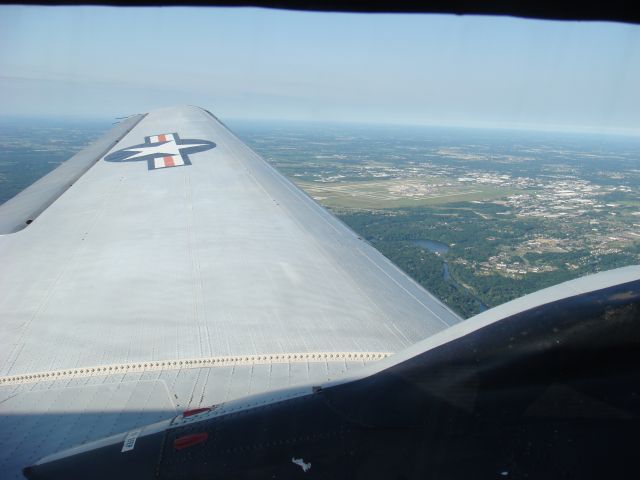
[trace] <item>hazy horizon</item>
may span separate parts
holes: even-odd
[[[573,135],[616,137],[621,137],[635,140],[640,137],[640,131],[615,131],[595,130],[586,128],[580,129],[571,129],[567,127],[555,128],[548,126],[500,126],[463,124],[389,123],[343,120],[323,119],[319,120],[309,119],[253,118],[239,118],[230,117],[219,119],[224,122],[233,130],[234,125],[254,123],[261,126],[286,126],[305,125],[359,127],[366,127],[388,129],[456,129],[465,130],[517,132],[534,134]],[[75,125],[86,122],[96,125],[104,125],[107,130],[120,121],[115,117],[76,116],[54,115],[6,115],[0,114],[0,127],[3,122],[15,126],[30,122],[41,122],[51,127],[57,124],[64,127],[64,124]]]
[[[608,22],[551,21],[504,17],[427,14],[364,14],[275,10],[255,8],[134,7],[0,6],[0,87],[0,115],[57,115],[112,118],[172,105],[189,104],[205,107],[224,119],[269,119],[329,121],[399,125],[435,125],[640,134],[640,26]]]

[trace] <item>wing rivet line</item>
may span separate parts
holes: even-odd
[[[178,370],[183,368],[228,367],[239,365],[262,365],[294,363],[318,363],[356,361],[374,361],[388,357],[392,353],[384,352],[316,352],[312,353],[299,353],[262,355],[248,355],[240,357],[230,356],[209,357],[178,360],[155,361],[143,363],[127,363],[58,370],[0,377],[0,385],[10,385],[26,383],[32,383],[48,379],[52,381],[64,378],[65,379],[133,373],[140,373],[149,371]]]

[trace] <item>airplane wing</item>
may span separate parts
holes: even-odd
[[[130,118],[87,149],[0,208],[0,470],[3,479],[21,478],[21,470],[45,456],[120,432],[134,432],[126,441],[133,446],[137,429],[187,411],[228,403],[243,396],[339,378],[459,323],[460,318],[260,158],[208,111],[193,106],[158,110]]]

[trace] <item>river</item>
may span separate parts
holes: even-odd
[[[444,243],[428,239],[424,239],[420,240],[415,240],[411,242],[415,245],[438,255],[442,258],[443,264],[443,279],[455,287],[459,290],[464,291],[471,295],[477,303],[481,312],[487,310],[487,306],[477,297],[466,288],[458,283],[450,276],[448,263],[444,256],[449,252],[449,245]]]

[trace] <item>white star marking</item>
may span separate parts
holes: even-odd
[[[138,152],[126,158],[128,160],[152,154],[159,156],[167,156],[180,155],[180,149],[195,147],[200,146],[204,146],[207,144],[196,144],[180,145],[176,144],[175,140],[170,140],[160,145],[141,148],[134,148],[126,149],[127,152]]]

